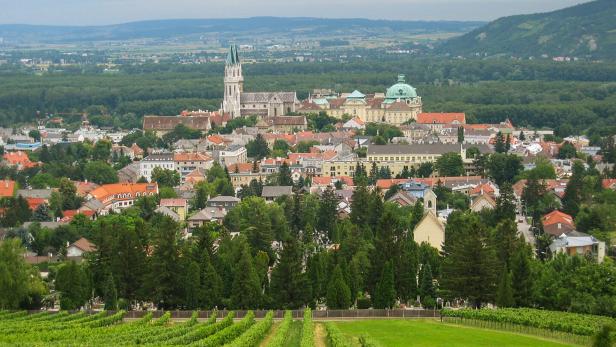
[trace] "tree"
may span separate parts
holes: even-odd
[[[496,153],[506,153],[506,147],[504,135],[499,131],[496,135],[496,139],[495,146],[494,148]]]
[[[183,290],[183,285],[181,276],[182,272],[180,266],[180,248],[178,242],[178,226],[171,218],[164,216],[160,216],[155,218],[155,227],[152,245],[153,251],[150,261],[150,268],[146,280],[150,299],[161,309],[169,309],[178,307],[182,302],[181,294]]]
[[[101,140],[96,142],[96,143],[92,149],[92,159],[96,161],[105,161],[105,162],[110,159],[109,158],[111,154],[112,144],[110,141],[106,140]]]
[[[572,174],[566,186],[565,193],[562,200],[564,213],[565,212],[575,217],[579,211],[581,202],[583,200],[582,193],[583,188],[584,184],[583,179],[584,181],[585,170],[582,163],[578,161],[573,163]]]
[[[262,134],[257,134],[254,140],[249,141],[246,145],[247,153],[248,156],[253,158],[256,160],[260,160],[265,157],[267,157],[270,153],[270,151],[266,141]]]
[[[560,147],[559,149],[558,156],[559,159],[568,159],[575,158],[576,156],[576,150],[575,146],[571,143],[567,141],[565,141]]]
[[[38,130],[34,129],[29,131],[28,136],[34,139],[35,142],[40,142],[41,138],[41,134]]]
[[[352,195],[351,210],[350,218],[353,223],[357,225],[369,225],[370,211],[370,203],[371,197],[366,185],[362,184],[357,186]]]
[[[317,227],[320,231],[325,231],[329,233],[333,232],[335,228],[337,217],[337,213],[338,199],[335,193],[331,187],[327,187],[322,194],[320,200]]]
[[[436,162],[436,166],[439,176],[464,176],[464,167],[462,158],[460,154],[452,152],[450,153],[446,153],[439,157]]]
[[[394,278],[393,267],[391,261],[387,261],[382,271],[381,276],[374,293],[373,304],[374,308],[380,309],[389,308],[393,308],[396,300],[396,294],[394,284]]]
[[[114,183],[118,182],[118,177],[116,171],[110,165],[103,161],[92,161],[85,164],[83,172],[84,178],[95,183],[100,184],[105,184]]]
[[[104,304],[104,310],[117,310],[118,306],[117,296],[117,292],[113,278],[113,274],[109,273],[106,278],[104,286],[104,292],[103,296]]]
[[[279,186],[292,186],[293,184],[293,180],[291,176],[291,171],[288,165],[285,160],[280,167],[277,178],[278,178],[277,182]]]
[[[303,255],[300,246],[295,238],[291,237],[284,242],[278,263],[274,268],[271,275],[271,285],[272,298],[278,307],[288,309],[297,309],[307,302],[310,293],[306,289],[308,283],[305,275],[303,271],[303,263],[302,265]]]
[[[180,174],[176,170],[172,170],[164,169],[159,167],[155,167],[152,171],[152,181],[158,183],[159,186],[166,187],[177,187],[180,183]]]
[[[524,141],[526,140],[524,132],[521,130],[519,134],[518,138],[520,141]]]
[[[16,309],[23,300],[27,298],[29,289],[29,281],[30,271],[29,266],[25,261],[23,254],[26,250],[22,248],[19,239],[7,239],[0,243],[0,291],[3,295],[0,295],[0,309],[6,310],[9,309]]]
[[[243,244],[240,258],[235,268],[233,282],[231,292],[231,307],[235,309],[253,309],[261,307],[261,290],[260,281],[254,267],[252,257],[250,253],[250,248],[247,244]]]
[[[513,183],[514,178],[523,170],[521,158],[514,154],[494,153],[489,156],[485,164],[485,168],[489,177],[491,177],[494,181],[499,186],[505,182]]]
[[[457,142],[460,143],[464,143],[464,128],[463,126],[459,126],[457,129]]]
[[[497,307],[502,308],[511,307],[515,305],[515,302],[512,287],[512,280],[510,272],[509,273],[508,269],[506,265],[501,273],[495,302]]]
[[[494,241],[497,257],[502,268],[508,267],[509,269],[511,260],[518,246],[517,227],[515,220],[510,219],[506,219],[499,222],[495,229],[494,236]]]
[[[210,259],[210,255],[206,252],[202,255],[201,268],[201,287],[202,289],[201,306],[207,309],[212,309],[221,303],[222,296],[223,284],[220,276],[216,271]]]
[[[90,297],[90,288],[88,278],[82,266],[73,261],[67,263],[60,266],[55,277],[55,288],[60,294],[60,307],[64,310],[71,310],[78,309],[84,305]]]
[[[32,211],[31,211],[27,202],[20,194],[16,197],[4,198],[0,200],[0,206],[4,209],[4,213],[0,220],[2,226],[7,227],[14,227],[22,224],[30,219]]]
[[[77,209],[81,206],[82,202],[82,198],[77,195],[77,189],[74,184],[70,180],[66,178],[62,178],[59,183],[59,190],[61,201],[61,206],[62,210],[70,210]]]
[[[32,221],[44,222],[45,221],[51,221],[51,217],[49,207],[46,203],[41,203],[33,212],[32,217]]]
[[[511,279],[514,302],[516,307],[526,307],[530,306],[531,300],[532,278],[529,249],[526,247],[519,247],[516,251],[511,260]]]
[[[189,309],[196,309],[200,307],[202,302],[201,277],[200,279],[201,273],[199,265],[196,261],[190,260],[186,260],[185,262],[183,278],[184,290],[183,296],[184,300],[184,306]]]
[[[431,162],[425,162],[420,164],[419,168],[417,170],[417,176],[422,178],[429,177],[431,176],[434,170],[433,165]]]
[[[351,304],[351,295],[349,287],[346,283],[341,269],[340,264],[337,264],[334,269],[328,283],[327,290],[326,302],[329,309],[348,309]]]
[[[445,241],[443,248],[444,259],[442,270],[441,286],[450,297],[459,297],[468,299],[477,309],[484,303],[492,300],[495,292],[496,284],[496,271],[495,266],[497,262],[494,250],[489,239],[488,227],[482,223],[478,215],[470,212],[463,213],[455,212],[449,218],[446,228]]]
[[[515,198],[511,183],[506,182],[501,185],[500,190],[500,194],[496,201],[496,207],[494,211],[495,216],[497,221],[508,220],[515,221],[516,209]]]
[[[608,325],[604,325],[601,329],[594,337],[592,346],[595,347],[611,347],[613,346],[613,342],[612,333],[614,329],[613,327]]]
[[[420,286],[419,287],[419,293],[421,300],[422,305],[425,307],[430,307],[434,305],[436,298],[436,290],[434,286],[433,277],[431,267],[429,263],[425,264],[424,263],[420,272],[419,279]]]

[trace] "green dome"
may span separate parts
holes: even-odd
[[[405,75],[398,75],[398,83],[394,84],[394,85],[387,89],[386,95],[386,99],[391,99],[391,100],[415,98],[417,97],[417,93],[414,87],[410,86],[411,85],[405,83]]]

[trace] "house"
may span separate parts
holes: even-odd
[[[495,208],[496,208],[496,203],[494,199],[488,194],[481,194],[483,195],[476,196],[472,201],[470,209],[474,212],[479,212],[483,210],[483,209],[487,209],[491,210]]]
[[[442,250],[442,246],[445,240],[445,226],[433,212],[428,211],[416,226],[413,232],[414,240],[419,244],[425,242],[440,251]]]
[[[153,131],[159,138],[165,134],[174,130],[177,126],[181,124],[191,129],[206,132],[211,129],[211,121],[209,115],[200,115],[194,116],[190,115],[170,116],[143,116],[143,131]]]
[[[484,195],[488,195],[492,198],[495,198],[498,194],[498,190],[496,186],[490,182],[486,182],[480,184],[469,190],[468,195],[471,197],[476,197]]]
[[[441,129],[445,125],[462,125],[466,124],[466,119],[464,113],[420,113],[417,117],[417,123],[429,125],[433,130]]]
[[[563,234],[567,234],[571,232],[575,231],[575,225],[572,216],[557,210],[555,210],[543,216],[542,220],[543,226],[544,231],[549,234],[553,236],[558,237]]]
[[[415,205],[418,200],[417,197],[412,194],[408,192],[403,190],[400,190],[397,192],[386,201],[388,202],[392,202],[397,204],[402,207],[407,206],[411,206]]]
[[[158,186],[156,183],[117,183],[102,185],[89,193],[86,198],[87,198],[86,206],[92,200],[98,201],[94,206],[88,209],[98,211],[102,216],[112,211],[116,212],[132,206],[135,200],[139,199],[140,197],[153,196],[159,193]]]
[[[176,170],[180,173],[182,182],[184,182],[188,174],[198,169],[206,170],[210,169],[213,163],[213,159],[209,156],[203,153],[195,152],[190,152],[186,153],[174,153],[173,158]]]
[[[188,204],[187,199],[175,198],[171,198],[169,199],[161,199],[159,205],[159,206],[168,208],[174,212],[179,216],[180,220],[185,220],[188,210]]]
[[[94,220],[96,216],[96,212],[91,210],[66,210],[61,212],[63,216],[60,220],[60,222],[67,223],[73,220],[75,216],[80,214],[85,216],[91,220]]]
[[[169,170],[176,170],[174,158],[174,153],[157,153],[155,154],[151,154],[142,160],[140,162],[140,177],[143,177],[149,181],[151,181],[154,168],[157,168]]]
[[[119,182],[135,183],[139,180],[140,176],[140,162],[133,162],[118,171],[118,176]]]
[[[578,232],[571,232],[569,235],[562,234],[555,239],[550,245],[549,247],[552,254],[556,254],[563,253],[572,256],[576,255],[585,256],[590,256],[597,260],[600,264],[605,259],[606,247],[605,242],[597,240],[596,238],[590,235]]]
[[[223,166],[227,166],[232,164],[241,163],[245,163],[247,160],[247,151],[244,146],[236,145],[230,145],[227,149],[223,150],[217,150],[213,151],[214,158],[217,162]]]
[[[257,123],[257,127],[260,128],[270,130],[274,132],[291,132],[305,130],[308,125],[307,120],[305,116],[276,116],[272,117],[263,118]]]
[[[99,187],[99,185],[93,182],[83,181],[75,181],[71,182],[73,183],[76,189],[76,194],[81,197],[85,197],[90,192],[95,189]]]
[[[362,119],[358,117],[354,117],[348,121],[343,124],[342,127],[344,129],[364,129],[365,127],[365,123]]]
[[[14,196],[15,192],[15,181],[6,179],[2,180],[0,180],[0,198],[9,198]]]
[[[216,207],[206,207],[187,219],[190,230],[200,227],[204,224],[210,222],[215,222],[222,223],[223,220],[227,213],[227,209]]]
[[[124,156],[126,156],[133,160],[135,159],[135,154],[132,148],[126,146],[120,145],[113,145],[112,148],[112,154],[113,158],[118,158]]]
[[[155,212],[163,215],[168,217],[172,219],[176,222],[180,222],[184,219],[180,217],[176,212],[169,208],[165,206],[159,206],[155,211]]]
[[[208,200],[206,203],[206,207],[211,207],[222,208],[228,211],[236,206],[240,203],[241,199],[237,198],[233,196],[218,196]]]
[[[262,192],[262,196],[266,201],[271,202],[280,197],[285,196],[289,196],[293,194],[292,190],[293,186],[264,186]]]
[[[72,257],[83,257],[84,253],[88,253],[94,251],[96,248],[96,246],[88,240],[83,237],[71,244],[67,248],[67,257],[71,258]]]
[[[15,167],[20,170],[31,168],[37,166],[38,164],[31,161],[26,153],[22,151],[17,151],[15,152],[8,152],[3,155],[4,160],[8,166]]]

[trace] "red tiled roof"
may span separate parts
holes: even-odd
[[[185,207],[187,204],[187,199],[177,198],[168,198],[166,199],[162,199],[161,198],[159,206],[172,207]]]
[[[30,210],[34,210],[33,211],[40,205],[47,202],[46,201],[44,198],[26,198],[26,200],[29,206]]]
[[[15,187],[15,181],[9,180],[0,180],[0,197],[11,197],[14,195]]]
[[[603,179],[602,181],[602,185],[604,189],[615,189],[616,187],[616,179]]]
[[[420,113],[417,118],[417,123],[424,124],[453,124],[451,123],[466,124],[465,113]]]
[[[80,239],[76,241],[71,245],[76,247],[84,252],[90,252],[94,250],[95,250],[95,245],[88,240],[84,238],[80,238]]]
[[[231,164],[227,166],[227,169],[230,174],[238,172],[241,173],[251,173],[253,168],[253,164],[251,163],[237,163],[235,164]]]
[[[8,162],[9,165],[14,166],[18,166],[23,169],[24,168],[29,168],[37,166],[37,164],[31,161],[26,153],[21,151],[15,152],[8,152],[3,155],[3,159]]]
[[[207,155],[202,153],[189,152],[185,152],[183,153],[174,153],[174,161],[210,161],[213,159]]]
[[[225,142],[223,137],[217,134],[213,135],[211,135],[207,137],[207,140],[217,145],[225,144],[223,143]]]
[[[378,179],[376,183],[377,188],[382,190],[386,190],[395,185],[401,184],[404,183],[410,182],[414,179]]]
[[[569,215],[563,212],[556,210],[553,211],[543,216],[542,221],[544,226],[547,226],[559,223],[573,227],[574,227],[574,223],[573,218]]]
[[[59,221],[62,222],[70,222],[77,215],[81,214],[87,217],[91,217],[94,215],[94,211],[90,210],[85,210],[81,211],[77,210],[67,210],[62,212],[63,216],[63,218]]]
[[[138,196],[158,194],[158,187],[157,183],[117,183],[111,184],[102,185],[88,194],[104,203],[110,199],[119,200],[132,200],[138,197]]]
[[[491,195],[495,193],[494,188],[488,183],[483,183],[485,184],[481,184],[470,190],[469,194],[472,196],[475,195],[481,195],[486,194]]]

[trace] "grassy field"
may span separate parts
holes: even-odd
[[[500,347],[521,346],[540,346],[544,347],[555,346],[568,346],[561,343],[529,336],[463,326],[458,326],[443,324],[437,321],[423,320],[371,320],[369,321],[336,322],[341,331],[351,338],[356,338],[363,334],[369,335],[386,347],[419,346],[496,346]]]

